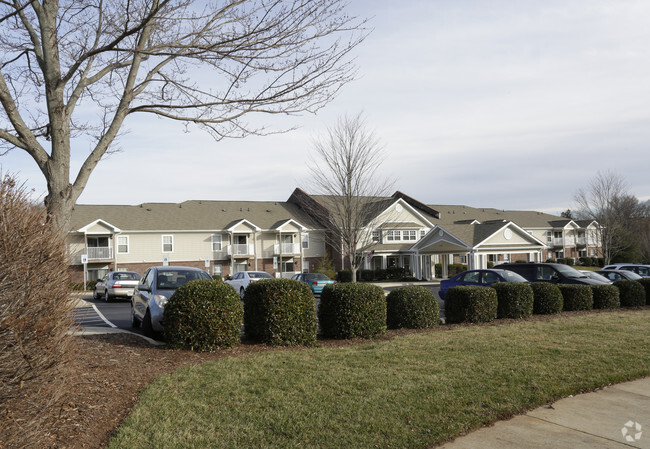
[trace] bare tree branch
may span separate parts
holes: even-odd
[[[372,233],[375,229],[372,222],[378,215],[386,210],[395,200],[389,197],[393,184],[390,180],[382,179],[376,173],[383,160],[382,148],[376,137],[367,130],[361,115],[351,118],[347,117],[340,119],[335,127],[329,129],[325,136],[314,142],[315,160],[310,164],[311,186],[310,191],[318,197],[319,205],[305,203],[304,207],[328,228],[328,243],[338,251],[342,250],[352,271],[352,279],[356,282],[356,273],[363,261],[364,254],[373,244]]]
[[[96,165],[111,148],[129,114],[147,113],[197,126],[207,131],[217,139],[269,133],[264,125],[251,125],[246,118],[252,114],[296,114],[316,111],[329,102],[338,91],[356,75],[349,53],[366,37],[365,22],[347,14],[345,0],[224,0],[209,2],[186,0],[63,0],[51,2],[1,0],[0,15],[3,31],[0,35],[0,104],[0,147],[24,150],[36,160],[48,183],[47,203],[50,214],[69,214]],[[88,139],[92,145],[74,182],[70,183],[70,138]]]

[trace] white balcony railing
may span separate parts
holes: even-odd
[[[249,256],[254,254],[254,244],[235,244],[233,245],[228,245],[227,250],[228,255],[239,256]]]
[[[277,244],[277,242],[274,246],[274,255],[285,254],[289,255],[292,254],[300,254],[300,244],[296,243],[287,243]]]
[[[567,246],[575,246],[575,237],[571,236],[568,236],[564,239],[566,247]]]
[[[92,260],[111,259],[113,258],[113,247],[88,247],[87,250],[88,260]]]
[[[584,246],[586,242],[586,241],[585,237],[578,237],[576,240],[578,245]]]

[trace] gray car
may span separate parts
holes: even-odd
[[[113,298],[131,298],[134,292],[135,287],[137,286],[141,277],[138,273],[126,271],[108,272],[102,279],[98,280],[93,291],[93,299],[97,300],[103,297],[106,302],[110,302]]]
[[[165,305],[176,289],[191,281],[204,279],[209,280],[213,278],[203,270],[193,267],[175,266],[156,266],[148,269],[143,276],[141,282],[135,289],[131,303],[131,327],[138,327],[142,324],[143,333],[147,336],[154,337],[156,333],[162,332],[163,328],[162,320]]]

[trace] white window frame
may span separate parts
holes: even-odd
[[[117,253],[120,254],[129,254],[130,246],[129,236],[123,235],[118,235],[117,238]],[[121,251],[120,248],[122,246],[126,246],[126,251]],[[126,243],[121,244],[119,239],[125,239]]]
[[[386,232],[386,241],[392,242],[401,241],[401,232],[398,230],[389,230],[387,231]]]
[[[211,248],[213,252],[219,252],[223,250],[223,243],[222,234],[212,234],[211,237]],[[218,248],[214,247],[218,244]]]
[[[373,242],[380,242],[380,231],[378,230],[374,230],[373,232],[372,230],[372,235],[371,237]]]
[[[301,236],[301,244],[303,249],[309,249],[309,234],[307,233],[303,233]]]
[[[213,267],[213,276],[219,275],[218,276],[222,277],[223,269],[223,265],[221,264],[214,264]]]
[[[161,238],[162,248],[162,252],[165,253],[173,253],[174,251],[174,236],[172,235],[162,235]],[[171,249],[167,251],[165,249],[165,245],[171,245]],[[166,244],[165,239],[167,237],[168,237],[170,241]]]
[[[406,230],[402,231],[402,240],[405,241],[413,241],[417,240],[417,234],[415,230]]]
[[[426,235],[426,231],[425,229],[421,229],[420,232],[420,239],[423,239]]]

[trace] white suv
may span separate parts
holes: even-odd
[[[613,264],[603,267],[603,270],[621,270],[632,271],[645,278],[650,278],[650,265],[639,264],[625,263],[620,263],[618,264]]]

